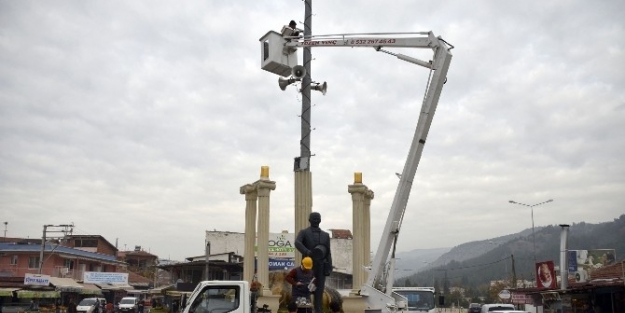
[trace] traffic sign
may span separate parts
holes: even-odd
[[[511,298],[511,294],[509,290],[505,289],[501,291],[500,291],[498,295],[500,299],[505,300],[507,300]]]

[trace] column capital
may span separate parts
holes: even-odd
[[[255,189],[258,194],[258,196],[268,196],[271,190],[275,190],[276,186],[276,185],[275,181],[261,180],[257,180],[254,184]]]
[[[366,185],[360,184],[355,184],[351,185],[348,185],[348,192],[351,194],[361,194],[365,195],[369,189],[368,189]]]
[[[374,198],[374,192],[371,190],[367,189],[367,191],[365,193],[365,198],[369,200],[375,199]]]
[[[251,193],[256,191],[256,188],[251,184],[247,184],[240,187],[240,194],[246,194]]]
[[[240,194],[244,194],[246,199],[246,201],[250,201],[258,199],[257,198],[257,192],[255,186],[251,184],[247,184],[245,185],[240,187]]]

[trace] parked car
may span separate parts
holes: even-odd
[[[125,297],[120,300],[120,301],[118,305],[118,312],[123,313],[137,313],[138,311],[138,305],[139,299],[135,297]]]
[[[100,305],[101,301],[106,301],[102,298],[83,298],[77,305],[76,310],[77,308],[77,313],[101,313],[102,311],[101,307]]]
[[[469,313],[481,313],[481,305],[478,303],[472,303],[469,305],[468,312]]]

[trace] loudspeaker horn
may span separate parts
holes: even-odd
[[[295,80],[291,78],[281,77],[279,77],[279,81],[278,79],[280,89],[284,91],[286,88],[288,86],[294,82]]]
[[[314,86],[310,87],[314,90],[320,91],[323,94],[321,95],[325,95],[327,91],[327,82],[323,82],[322,84],[318,84]]]
[[[305,67],[300,65],[297,65],[292,68],[292,77],[296,79],[301,79],[306,75],[306,71]]]

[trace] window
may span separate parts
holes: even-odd
[[[239,306],[239,300],[241,296],[239,288],[236,286],[208,286],[196,297],[190,307],[189,313],[227,313],[236,310]]]
[[[18,261],[18,257],[17,255],[13,255],[11,258],[10,263],[12,265],[17,265]]]
[[[96,247],[96,249],[98,245],[98,241],[94,239],[76,239],[75,242],[74,246],[77,247]]]
[[[263,61],[267,60],[267,59],[269,55],[269,45],[268,41],[264,41],[263,44]]]
[[[70,270],[74,269],[74,261],[69,259],[65,259],[64,262],[64,267],[68,268]]]
[[[39,256],[35,257],[29,257],[28,268],[31,269],[39,268],[39,264],[40,260]]]

